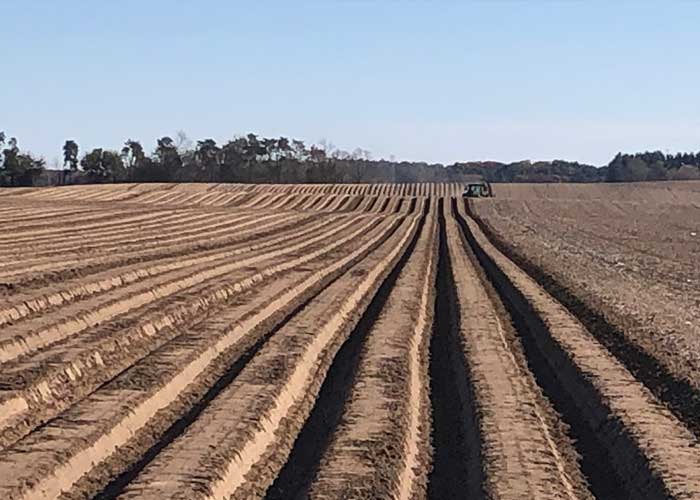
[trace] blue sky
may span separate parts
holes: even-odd
[[[449,163],[461,160],[571,159],[604,165],[617,151],[658,150],[700,150],[700,2],[594,2],[329,1],[261,2],[193,1],[33,1],[0,0],[2,63],[0,67],[0,129],[18,137],[21,147],[46,157],[51,165],[66,138],[74,138],[84,149],[100,146],[117,148],[128,138],[140,139],[149,151],[158,137],[183,130],[193,139],[212,137],[220,142],[249,131],[270,136],[286,135],[312,142],[325,138],[348,151],[360,146],[378,157]]]

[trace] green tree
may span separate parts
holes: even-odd
[[[8,186],[34,186],[45,169],[45,160],[41,158],[37,159],[28,153],[22,153],[19,148],[16,138],[12,137],[7,141],[7,146],[2,151],[2,162],[0,165],[0,184]],[[4,133],[0,133],[0,144],[4,145],[6,137]]]
[[[197,142],[197,147],[195,153],[195,160],[200,170],[205,176],[205,180],[209,182],[216,182],[219,178],[220,172],[219,172],[221,156],[221,150],[213,139],[205,139],[205,140]]]
[[[254,182],[257,176],[255,167],[258,165],[263,156],[267,154],[267,150],[263,143],[255,134],[249,133],[241,143],[242,146],[241,157],[242,162],[239,166],[239,178],[244,182]]]
[[[126,177],[128,181],[132,181],[136,178],[138,178],[141,171],[143,171],[146,166],[146,155],[140,142],[129,139],[122,148],[121,153],[122,162],[126,170]]]
[[[101,148],[95,148],[84,156],[80,163],[88,178],[93,182],[116,182],[125,180],[125,170],[121,155],[115,151],[104,150]]]
[[[224,145],[221,149],[220,162],[220,179],[224,182],[241,182],[245,181],[245,173],[244,168],[248,147],[248,139],[245,137],[236,137]]]
[[[171,137],[166,136],[158,139],[155,154],[156,165],[154,181],[169,181],[176,178],[182,166],[182,160],[176,144]]]
[[[65,182],[67,176],[70,176],[78,171],[79,162],[78,158],[79,150],[78,144],[72,140],[66,140],[63,147],[64,168],[63,173],[63,182]]]
[[[608,167],[606,180],[609,182],[620,182],[624,181],[624,168],[625,160],[622,154],[619,152],[609,164]]]
[[[105,173],[105,176],[112,182],[122,182],[126,180],[126,172],[121,155],[115,151],[106,150],[102,152],[102,167]]]
[[[101,148],[96,148],[86,154],[80,162],[81,167],[86,174],[89,180],[93,182],[102,182],[107,179],[107,173],[102,161],[103,151]]]
[[[649,168],[644,160],[639,157],[633,157],[628,159],[625,165],[624,181],[632,182],[645,181],[649,174]]]
[[[656,160],[649,164],[648,180],[655,180],[657,181],[662,180],[666,180],[668,176],[668,171],[663,160]]]
[[[7,147],[2,151],[3,161],[3,174],[10,179],[10,185],[14,185],[14,177],[19,174],[18,167],[19,169],[19,164],[17,158],[19,154],[19,149],[17,143],[17,138],[11,137],[7,142]]]
[[[18,168],[19,174],[16,181],[18,186],[32,186],[36,185],[38,179],[45,170],[46,161],[42,158],[34,158],[30,153],[21,153],[17,156]]]
[[[19,180],[24,174],[22,167],[22,163],[19,158],[19,150],[16,138],[12,137],[7,141],[7,147],[2,152],[3,161],[2,168],[3,185],[15,186]]]

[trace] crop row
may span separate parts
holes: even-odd
[[[113,251],[77,267],[74,276],[37,269],[10,276],[0,314],[0,497],[12,499],[57,498],[412,498],[487,497],[510,498],[691,498],[700,488],[700,460],[696,436],[569,311],[491,243],[461,198],[387,197],[385,208],[350,212],[339,209],[358,197],[356,209],[371,199],[346,186],[313,218],[301,208],[325,192],[295,186],[293,209],[274,214],[275,205],[291,196],[280,187],[252,187],[235,194],[243,203],[267,203],[270,209],[251,219],[248,207],[220,211],[163,209],[152,216],[109,227],[118,233],[112,238],[89,220],[74,233],[90,235]],[[88,200],[113,203],[125,193],[123,186],[84,187]],[[59,241],[61,233],[42,216],[34,220],[38,242]],[[131,198],[181,195],[179,187],[136,187]],[[119,256],[120,240],[135,237],[160,242]],[[183,204],[204,195],[219,196],[214,188],[195,187]],[[202,214],[217,214],[209,233]],[[70,240],[55,255],[72,252]],[[66,211],[79,226],[80,214]],[[206,240],[198,244],[188,238],[197,235]],[[144,235],[132,235],[144,223]]]

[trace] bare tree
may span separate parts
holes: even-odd
[[[193,141],[187,136],[186,132],[182,130],[178,130],[175,135],[175,145],[179,153],[183,153],[184,152],[192,149],[193,145]]]
[[[330,141],[324,138],[322,138],[318,141],[318,145],[320,149],[324,151],[326,156],[328,157],[332,157],[333,156],[333,152],[337,149],[334,144]]]
[[[366,150],[358,147],[353,150],[351,157],[351,159],[356,160],[370,160],[371,158],[371,154],[369,150]]]

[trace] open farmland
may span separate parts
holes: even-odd
[[[0,190],[0,481],[0,499],[144,498],[321,498],[696,498],[700,489],[696,378],[698,319],[700,184],[632,186],[497,186],[495,198],[463,203],[459,184],[301,185],[141,184]]]
[[[700,401],[696,393],[700,384],[700,182],[650,183],[623,185],[501,185],[497,191],[498,198],[485,203],[473,202],[474,213],[500,246],[524,268],[529,269],[548,290],[578,314],[587,325],[637,376],[643,380],[696,430],[700,431]]]

